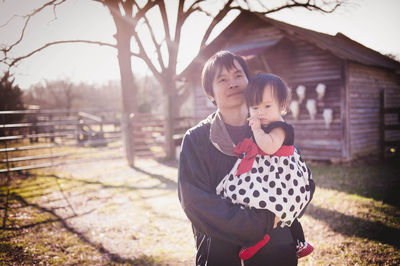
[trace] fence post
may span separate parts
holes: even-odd
[[[11,182],[10,181],[10,173],[9,175],[10,169],[9,162],[8,153],[7,148],[8,150],[7,141],[8,140],[4,140],[5,151],[6,159],[7,176],[7,183]]]
[[[8,155],[7,146],[7,140],[4,140],[4,144],[6,157],[6,161],[7,175],[7,185],[10,181],[10,171]],[[4,113],[2,116],[2,120],[4,136],[6,136],[5,126],[6,122],[5,120],[5,116]]]

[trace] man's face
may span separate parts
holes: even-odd
[[[245,101],[244,92],[248,83],[248,80],[244,71],[240,64],[234,59],[234,67],[230,69],[223,68],[217,73],[213,81],[213,87],[214,99],[219,109],[232,108],[240,107]]]

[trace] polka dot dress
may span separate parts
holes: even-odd
[[[219,184],[216,189],[217,194],[236,203],[244,205],[248,207],[259,209],[268,209],[281,219],[281,227],[290,226],[294,219],[298,217],[301,212],[310,200],[310,188],[309,179],[311,179],[311,172],[298,152],[295,149],[292,154],[288,156],[267,155],[257,154],[252,165],[251,170],[236,176],[237,170],[243,158],[246,154],[240,156],[232,169],[222,180]]]

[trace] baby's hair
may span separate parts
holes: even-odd
[[[281,114],[284,115],[286,114],[291,97],[290,89],[286,84],[279,76],[272,74],[263,73],[259,73],[252,77],[249,81],[247,88],[245,92],[245,97],[248,108],[249,107],[257,105],[262,102],[264,89],[266,86],[270,86],[272,90],[272,95],[276,98],[281,109]]]

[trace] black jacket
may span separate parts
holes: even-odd
[[[180,156],[178,174],[178,192],[180,201],[184,211],[192,224],[197,248],[196,265],[240,265],[238,254],[241,247],[253,245],[262,239],[265,234],[269,234],[271,238],[267,245],[258,252],[254,257],[245,261],[245,265],[297,265],[296,248],[288,227],[273,229],[275,215],[270,211],[244,208],[230,203],[216,194],[216,187],[225,175],[230,171],[237,159],[233,153],[234,145],[227,132],[221,117],[217,111],[192,129],[188,130],[184,137]]]

